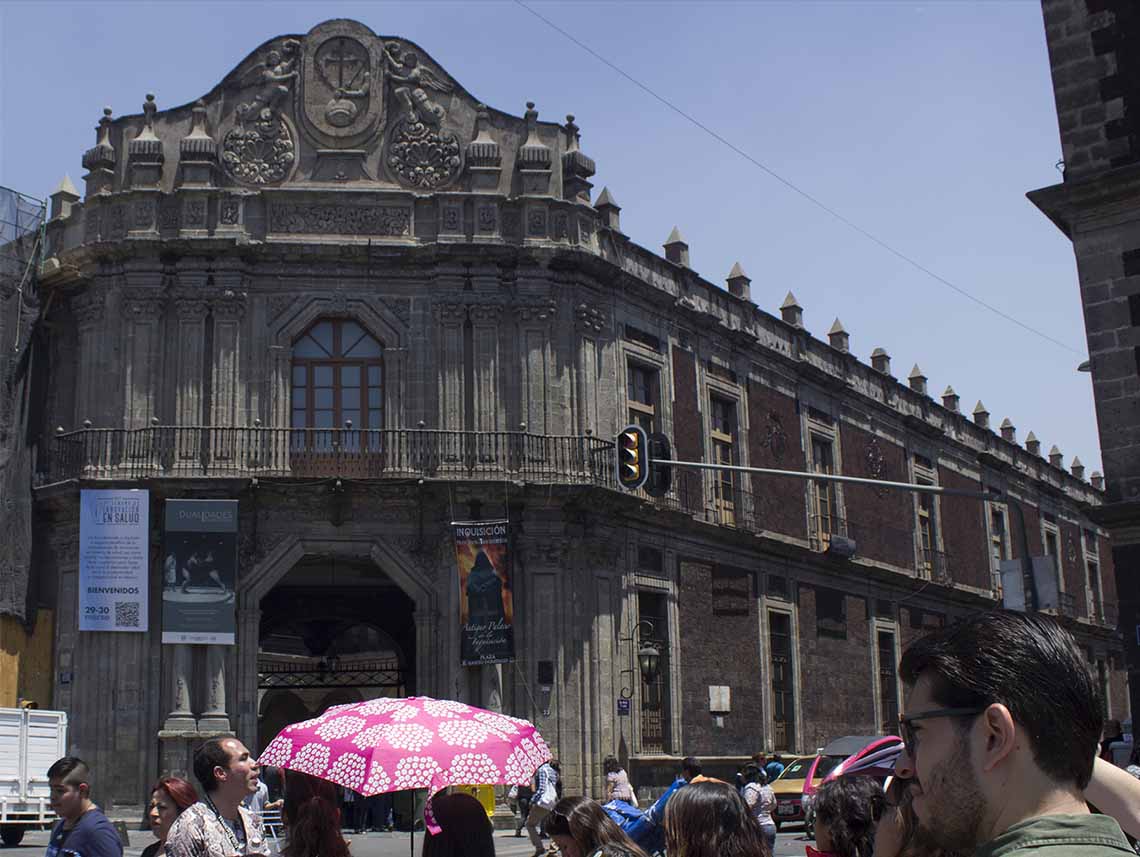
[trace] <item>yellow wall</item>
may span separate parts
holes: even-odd
[[[44,609],[37,609],[33,632],[29,635],[20,621],[11,616],[0,616],[0,707],[14,707],[22,700],[34,700],[40,708],[51,708],[52,698],[52,665],[53,611]]]

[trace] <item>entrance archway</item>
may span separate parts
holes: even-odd
[[[385,696],[403,696],[415,692],[415,643],[414,602],[368,559],[339,559],[332,557],[307,557],[293,567],[262,600],[258,647],[258,744],[263,747],[285,724],[317,716],[330,706]]]
[[[437,592],[423,570],[385,542],[354,539],[309,539],[290,535],[238,582],[239,618],[236,681],[238,729],[264,746],[264,736],[279,720],[305,712],[301,719],[332,704],[381,696],[432,694],[446,682],[438,673],[439,654]]]

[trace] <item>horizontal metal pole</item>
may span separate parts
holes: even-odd
[[[1005,502],[1007,498],[1003,493],[954,489],[936,485],[924,485],[841,475],[740,466],[713,463],[655,459],[651,463],[655,465],[666,465],[708,470],[719,470],[794,478],[811,481],[860,484],[876,487],[939,495],[958,496],[991,501]]]

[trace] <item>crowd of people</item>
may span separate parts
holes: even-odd
[[[1123,760],[1118,725],[1106,724],[1095,681],[1074,638],[1050,618],[996,610],[980,614],[916,640],[904,652],[898,671],[908,690],[899,728],[903,747],[886,790],[875,776],[844,775],[822,783],[815,798],[815,846],[806,846],[807,857],[1002,857],[1041,852],[1048,857],[1135,857],[1134,838],[1140,836],[1140,753]],[[519,813],[516,835],[525,827],[538,856],[553,850],[564,857],[643,857],[660,850],[672,857],[771,857],[775,846],[774,795],[768,782],[784,768],[779,758],[754,757],[733,785],[704,775],[698,759],[686,757],[679,779],[643,812],[628,775],[615,757],[605,759],[606,793],[602,802],[581,796],[562,796],[557,761],[541,765],[532,784],[512,790],[511,798]],[[155,838],[142,857],[237,857],[272,853],[261,815],[273,807],[257,762],[236,737],[207,740],[196,752],[192,766],[199,788],[173,776],[160,779],[153,788],[147,817]],[[48,769],[53,807],[60,818],[51,833],[46,857],[123,857],[119,834],[90,798],[90,771],[82,760],[67,756]],[[282,773],[283,857],[350,857],[350,845],[342,834],[344,797],[332,782],[292,771]],[[435,795],[432,811],[441,831],[423,837],[423,857],[489,857],[495,853],[491,822],[483,805],[468,793]]]

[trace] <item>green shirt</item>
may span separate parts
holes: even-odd
[[[1047,857],[1130,857],[1137,857],[1114,818],[1106,815],[1086,815],[1066,814],[1041,816],[1017,823],[977,849],[973,857],[1003,857],[1025,851],[1048,851]]]

